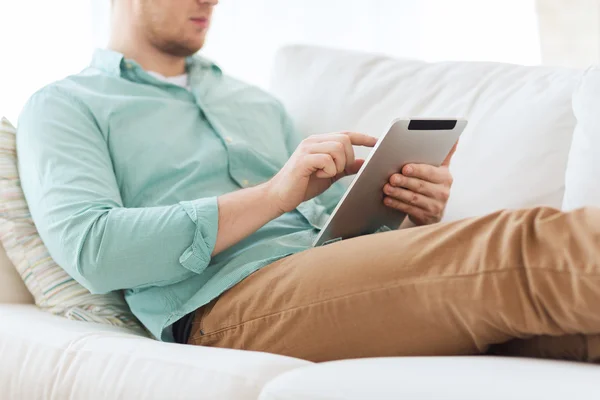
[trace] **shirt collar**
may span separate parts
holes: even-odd
[[[104,49],[97,49],[94,53],[91,64],[92,67],[99,69],[111,75],[117,76],[121,76],[123,70],[127,68],[127,63],[136,63],[133,61],[126,60],[123,54],[112,50]],[[188,73],[197,68],[202,69],[210,69],[221,76],[222,70],[213,62],[197,54],[186,59],[186,66]]]
[[[120,76],[121,72],[124,62],[124,56],[120,53],[111,50],[105,49],[96,49],[92,58],[91,67],[99,69],[114,76]]]
[[[188,71],[191,71],[193,67],[198,66],[204,69],[210,69],[218,74],[222,74],[222,70],[215,63],[208,59],[199,55],[200,54],[196,54],[187,58],[186,59],[186,67]]]

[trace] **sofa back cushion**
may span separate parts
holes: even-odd
[[[577,119],[577,123],[570,152],[566,174],[566,188],[563,205],[563,210],[571,210],[586,206],[600,206],[600,164],[599,160],[600,149],[600,67],[595,66],[587,70],[582,81],[575,93],[573,101],[574,112]]]
[[[38,233],[28,208],[18,175],[16,147],[16,131],[7,119],[0,118],[0,239],[10,259],[39,307],[51,313],[75,320],[94,322],[130,328],[141,333],[145,331],[129,309],[121,293],[112,293],[104,295],[94,295],[74,280],[53,260]]]
[[[272,76],[271,91],[284,102],[302,132],[307,134],[346,130],[363,132],[377,136],[382,134],[395,117],[466,117],[470,122],[462,136],[451,166],[455,181],[445,220],[451,220],[480,215],[506,208],[519,208],[543,205],[560,207],[563,199],[565,170],[575,122],[571,104],[572,93],[582,75],[582,71],[544,67],[530,67],[493,63],[454,62],[430,63],[414,60],[398,60],[378,55],[305,46],[292,46],[282,49],[277,55]]]

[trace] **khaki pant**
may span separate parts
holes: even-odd
[[[480,218],[367,236],[312,249],[279,261],[253,274],[196,313],[189,344],[261,351],[301,358],[317,362],[350,358],[391,356],[468,355],[487,353],[574,359],[590,361],[600,361],[600,310],[600,209],[583,209],[568,214],[546,208],[528,210],[506,211]]]

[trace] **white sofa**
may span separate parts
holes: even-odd
[[[524,399],[531,400],[598,399],[600,366],[564,362],[486,357],[404,358],[352,360],[320,364],[268,354],[166,344],[140,337],[121,329],[70,321],[43,313],[30,304],[0,304],[0,399],[223,399],[256,400],[329,399],[491,400]],[[560,207],[563,196],[565,169],[575,122],[570,99],[583,71],[484,63],[449,63],[429,64],[412,60],[391,60],[381,56],[301,46],[283,49],[278,55],[273,72],[272,91],[281,98],[304,133],[351,130],[380,135],[393,118],[401,116],[465,116],[470,120],[452,164],[455,184],[446,219],[450,220],[487,213],[498,209],[546,205]],[[27,303],[27,296],[19,296],[16,302]]]

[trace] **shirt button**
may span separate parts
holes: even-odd
[[[233,144],[233,139],[230,137],[226,137],[225,140],[226,142],[231,144],[232,142]]]
[[[250,183],[247,179],[245,179],[242,181],[242,185],[245,187],[248,187]]]
[[[126,62],[125,65],[126,68],[128,69],[132,69],[133,67],[133,66],[130,62]]]

